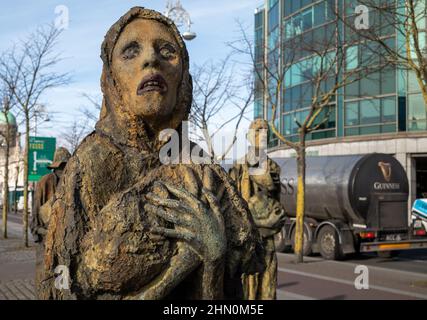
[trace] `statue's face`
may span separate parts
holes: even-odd
[[[254,128],[251,128],[248,134],[248,139],[253,147],[258,148],[266,148],[266,145],[268,137],[268,125],[261,125],[263,126],[258,126]]]
[[[112,64],[112,72],[121,90],[124,106],[131,113],[154,121],[168,118],[172,113],[177,101],[178,89],[182,79],[183,65],[178,44],[166,26],[154,20],[136,19],[126,26],[119,38],[113,51]]]

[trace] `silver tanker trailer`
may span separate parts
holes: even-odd
[[[377,252],[383,256],[388,256],[397,250],[403,250],[427,247],[427,238],[418,236],[413,227],[408,208],[408,196],[409,190],[407,178],[405,171],[398,161],[392,156],[384,154],[369,154],[365,155],[307,157],[305,214],[304,227],[304,254],[308,255],[313,252],[318,252],[326,259],[339,259],[350,253],[361,252]],[[273,158],[281,166],[281,201],[287,213],[288,217],[282,232],[276,236],[276,247],[279,252],[293,246],[295,231],[296,201],[297,186],[296,163],[296,158]]]

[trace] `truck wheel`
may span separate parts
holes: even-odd
[[[320,230],[317,238],[319,250],[323,258],[327,260],[339,260],[343,258],[343,254],[339,243],[339,239],[338,235],[336,231],[332,226],[326,225]]]
[[[309,256],[312,252],[311,242],[309,241],[309,237],[307,231],[307,229],[304,225],[304,233],[303,238],[304,236],[303,245],[303,256]],[[291,237],[292,245],[292,249],[294,253],[295,251],[295,239],[296,227],[294,227],[292,231]]]
[[[276,252],[284,252],[287,246],[286,245],[286,234],[285,227],[283,227],[278,233],[274,235],[274,239],[275,247]]]
[[[377,254],[378,257],[383,258],[391,258],[395,257],[400,253],[397,251],[378,251]]]

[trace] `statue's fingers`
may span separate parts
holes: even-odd
[[[170,229],[159,227],[153,227],[150,232],[156,235],[160,235],[165,237],[183,240],[191,242],[195,239],[195,234],[191,232],[187,231],[180,230]]]
[[[149,193],[145,195],[145,199],[150,203],[154,205],[161,206],[165,206],[172,209],[177,209],[179,206],[180,202],[176,200],[167,198],[167,199],[162,198],[152,193]]]
[[[223,218],[221,209],[218,203],[216,198],[213,193],[208,190],[203,188],[203,193],[207,200],[217,221],[220,226],[224,227],[224,220]]]
[[[145,197],[149,203],[154,205],[157,206],[161,206],[184,213],[193,214],[194,214],[194,209],[178,200],[170,199],[164,199],[157,196],[151,193],[145,195]]]
[[[186,190],[180,188],[176,188],[176,187],[170,184],[166,183],[164,183],[165,187],[169,190],[168,191],[181,200],[182,200],[192,208],[195,212],[199,212],[200,210],[200,206],[201,202],[191,193]]]
[[[153,190],[152,192],[158,196],[162,198],[168,198],[169,194],[168,191],[160,182],[156,181],[153,186]]]
[[[153,213],[167,221],[172,223],[177,226],[190,227],[191,223],[181,214],[176,212],[177,211],[167,211],[160,207],[157,207],[150,204],[146,204],[144,207],[146,211],[149,211]]]
[[[215,190],[215,183],[214,174],[212,170],[209,166],[205,166],[203,170],[203,188],[204,188],[212,192],[216,191]]]
[[[225,214],[223,213],[227,212],[227,210],[231,208],[231,207],[230,203],[226,203],[224,207],[222,207],[222,213]]]
[[[198,197],[199,193],[199,185],[196,177],[193,171],[190,167],[186,166],[181,166],[183,174],[184,182],[185,189],[189,192],[196,197]]]
[[[225,193],[225,185],[223,184],[221,184],[218,190],[217,197],[218,204],[219,202],[220,204],[222,200]]]

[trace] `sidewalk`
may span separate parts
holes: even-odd
[[[22,224],[15,222],[16,218],[12,221],[8,219],[8,239],[3,239],[1,233],[0,238],[0,300],[34,300],[34,294],[35,262],[35,250],[36,246],[33,241],[31,234],[29,235],[30,247],[26,249],[23,245],[22,234]]]

